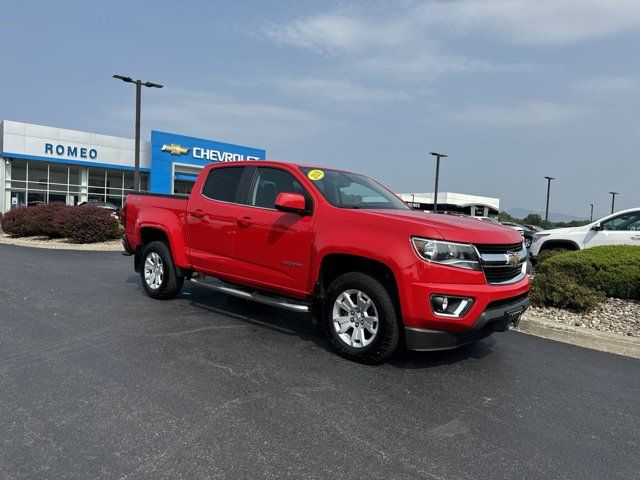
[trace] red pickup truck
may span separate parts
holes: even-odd
[[[168,300],[179,294],[185,280],[217,291],[294,311],[311,313],[313,320],[323,325],[331,343],[342,356],[365,363],[382,362],[401,346],[414,350],[444,350],[467,344],[514,325],[528,306],[529,281],[526,272],[527,253],[521,236],[515,229],[467,218],[412,210],[394,194],[367,176],[338,170],[276,162],[254,161],[210,165],[202,170],[189,197],[149,194],[130,194],[120,216],[125,227],[124,246],[127,253],[134,255],[134,266],[149,297]]]

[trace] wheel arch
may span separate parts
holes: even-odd
[[[146,246],[153,242],[158,241],[166,243],[168,246],[172,255],[173,259],[177,266],[184,265],[184,260],[180,254],[180,252],[176,250],[176,245],[171,240],[170,234],[162,226],[153,224],[146,224],[139,227],[138,241],[135,253],[134,266],[136,272],[138,272],[140,267],[140,262],[142,254]]]
[[[351,272],[359,272],[367,274],[378,280],[389,292],[393,301],[399,321],[402,325],[402,319],[399,287],[397,278],[392,268],[382,261],[368,257],[358,255],[341,253],[329,253],[322,258],[320,265],[315,291],[315,297],[323,300],[326,291],[331,282],[340,275]]]
[[[574,241],[565,239],[549,239],[543,243],[540,247],[539,252],[545,251],[546,250],[557,249],[576,250],[580,250],[580,246]]]

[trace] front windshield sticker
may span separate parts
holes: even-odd
[[[322,170],[314,169],[310,171],[309,171],[307,175],[309,179],[313,180],[314,181],[318,181],[324,178],[325,174]]]

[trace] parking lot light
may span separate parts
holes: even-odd
[[[147,81],[143,83],[140,79],[135,80],[130,77],[116,74],[112,77],[127,83],[134,83],[136,86],[136,98],[135,141],[135,152],[134,175],[134,191],[138,192],[140,189],[140,138],[141,94],[141,87],[143,86],[153,88],[163,88],[163,85]]]
[[[430,154],[436,157],[437,161],[436,162],[436,173],[435,182],[434,201],[433,212],[437,214],[438,202],[438,194],[439,180],[440,158],[446,158],[447,156],[446,154],[435,152],[431,152]]]
[[[547,188],[546,205],[545,214],[545,227],[549,226],[548,225],[549,204],[550,197],[550,193],[551,181],[555,179],[554,177],[546,176],[543,178],[547,179],[548,183]]]
[[[613,214],[615,210],[615,198],[619,193],[620,192],[615,192],[611,191],[613,192],[609,192],[612,196],[611,210],[611,214]]]

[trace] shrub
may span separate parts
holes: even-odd
[[[544,250],[539,253],[537,259],[537,264],[539,264],[551,257],[562,253],[567,252],[567,250],[561,249],[547,249],[549,250]]]
[[[560,272],[553,271],[549,273],[538,274],[532,281],[530,298],[533,305],[540,307],[554,307],[561,308],[578,312],[583,312],[591,310],[606,300],[605,295],[589,287],[580,284],[568,276]]]
[[[62,210],[69,208],[65,203],[59,202],[54,202],[31,207],[28,210],[31,216],[29,220],[31,224],[32,235],[45,236],[51,238],[58,238],[63,236],[54,221],[58,213]]]
[[[20,207],[9,211],[2,219],[2,229],[7,233],[17,237],[36,236],[44,236],[52,238],[60,237],[61,235],[54,224],[54,219],[59,211],[68,207],[64,203],[58,202],[29,207]]]
[[[64,237],[69,238],[72,243],[90,243],[104,241],[120,237],[119,222],[113,218],[108,210],[99,207],[88,205],[60,209],[54,220],[55,227]]]
[[[22,237],[35,235],[34,231],[35,231],[34,225],[32,221],[33,216],[31,212],[33,207],[18,207],[7,212],[3,217],[1,221],[2,228],[5,233],[18,237]]]
[[[541,275],[562,274],[583,286],[587,287],[611,297],[626,299],[640,299],[640,246],[633,246],[617,245],[597,247],[579,251],[565,252],[547,259],[538,264],[538,271]]]

